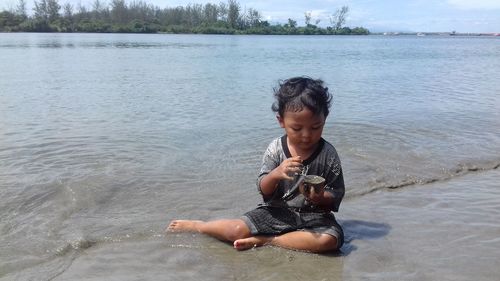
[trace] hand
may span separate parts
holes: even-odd
[[[311,202],[315,204],[317,204],[323,201],[325,189],[325,183],[320,184],[316,185],[306,184],[308,183],[302,183],[299,189],[301,193],[305,196],[306,200]]]
[[[281,179],[288,180],[292,180],[294,179],[294,175],[298,173],[301,173],[303,167],[302,162],[302,160],[300,156],[296,156],[287,159],[282,162],[276,169],[278,174]]]

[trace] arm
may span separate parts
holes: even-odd
[[[267,174],[264,175],[260,181],[259,187],[264,199],[266,199],[272,196],[281,180],[293,180],[293,174],[301,172],[302,162],[300,156],[295,156],[297,157],[292,157],[285,160],[278,166],[272,170]]]

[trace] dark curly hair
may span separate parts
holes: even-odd
[[[323,85],[323,81],[319,79],[314,79],[307,77],[294,77],[280,82],[279,87],[274,89],[274,96],[276,100],[272,106],[272,110],[277,113],[283,118],[285,111],[290,111],[297,112],[303,110],[305,107],[315,114],[319,114],[323,113],[325,118],[328,116],[332,95],[328,92],[328,88]]]

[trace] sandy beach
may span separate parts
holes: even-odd
[[[60,257],[50,262],[60,266],[40,265],[37,270],[48,268],[64,268],[52,280],[220,280],[493,280],[500,275],[498,264],[498,253],[500,249],[500,212],[497,206],[500,202],[500,188],[498,183],[500,169],[471,173],[448,181],[406,187],[395,191],[383,190],[344,202],[342,210],[338,217],[346,232],[346,242],[341,252],[328,255],[311,254],[270,247],[264,247],[238,253],[229,245],[210,238],[195,234],[176,233],[149,235],[138,237],[126,237],[114,242],[102,242],[77,248],[73,247]],[[24,279],[22,274],[7,276],[3,279]]]

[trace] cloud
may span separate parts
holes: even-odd
[[[500,1],[498,0],[478,0],[474,1],[468,0],[447,0],[448,4],[456,8],[464,10],[485,10],[500,9]]]

